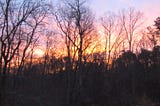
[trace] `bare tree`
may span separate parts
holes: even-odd
[[[77,87],[76,85],[77,90],[77,94],[75,95],[75,99],[73,103],[73,105],[76,105],[77,100],[79,100],[79,98],[81,95],[83,90],[82,88],[83,82],[82,78],[83,74],[82,62],[83,54],[84,50],[83,52],[84,37],[90,34],[92,34],[90,33],[94,30],[94,26],[93,24],[94,18],[90,10],[84,5],[85,1],[75,0],[74,2],[70,3],[68,3],[68,4],[72,10],[72,11],[74,18],[74,24],[76,29],[76,33],[78,36],[79,42],[77,43],[78,45],[78,60],[77,69],[76,71],[78,72]]]
[[[128,10],[124,10],[120,12],[120,14],[121,22],[123,23],[123,27],[125,34],[128,44],[128,50],[133,51],[132,48],[133,43],[135,35],[138,34],[138,30],[142,24],[143,23],[142,20],[143,14],[139,11],[137,11],[133,8],[129,8]]]
[[[9,70],[11,63],[15,56],[18,51],[21,52],[22,56],[20,59],[20,62],[18,71],[20,71],[21,70],[26,56],[26,52],[28,49],[30,45],[34,40],[37,28],[42,22],[43,20],[46,16],[46,9],[48,9],[45,3],[45,0],[44,2],[40,0],[41,1],[29,0],[20,1],[14,0],[1,0],[0,3],[0,16],[1,14],[0,23],[0,33],[1,31],[0,38],[1,51],[0,58],[0,74],[2,74],[3,75],[2,80],[2,86],[4,86],[7,72],[7,70]],[[22,51],[19,51],[20,47]]]
[[[3,62],[3,68],[1,68],[3,74],[5,74],[9,63],[13,58],[18,49],[23,45],[22,55],[21,64],[23,63],[25,56],[25,54],[31,43],[33,42],[34,36],[36,32],[37,27],[38,27],[46,16],[46,10],[44,6],[43,2],[24,0],[26,1],[17,2],[14,0],[7,0],[5,1],[1,1],[0,3],[1,7],[1,11],[3,14],[2,20],[1,21],[3,24],[1,30],[1,62]]]
[[[109,13],[105,15],[105,16],[101,18],[101,23],[103,27],[104,31],[105,39],[106,40],[105,47],[105,54],[107,54],[107,65],[108,65],[107,69],[109,69],[109,65],[111,60],[111,53],[112,53],[118,49],[118,47],[122,42],[124,39],[122,35],[123,33],[123,27],[118,16],[117,16],[113,13],[109,12]]]
[[[51,68],[53,63],[52,62],[55,56],[56,44],[57,43],[56,39],[57,39],[55,35],[55,32],[51,31],[47,31],[46,34],[46,38],[45,36],[46,40],[46,44],[44,56],[44,73],[47,74],[50,72],[52,70],[52,71],[54,73],[55,70],[54,70],[51,69],[53,68]]]
[[[141,32],[142,36],[138,42],[137,48],[140,50],[143,49],[147,49],[145,50],[153,48],[156,44],[157,46],[157,40],[156,33],[152,31],[154,30],[150,27],[146,27],[148,28],[146,29]]]
[[[68,65],[66,66],[66,70],[70,70],[72,68],[71,57],[74,58],[75,58],[76,54],[77,54],[78,61],[76,67],[75,72],[77,72],[77,79],[76,77],[77,85],[77,93],[75,98],[74,96],[75,102],[79,95],[82,84],[82,79],[81,74],[83,70],[82,67],[83,54],[86,49],[91,43],[89,43],[91,38],[87,37],[89,34],[90,36],[94,29],[93,22],[94,18],[90,10],[90,9],[85,6],[85,1],[75,0],[71,1],[64,1],[64,3],[63,8],[59,9],[59,10],[55,15],[58,26],[60,29],[63,35],[65,35],[65,42],[67,49],[67,54],[68,60],[67,58]],[[84,48],[84,44],[86,44],[86,45]],[[68,79],[69,77],[71,75],[68,75]],[[70,105],[74,105],[74,103],[73,103]],[[88,45],[87,43],[88,41]],[[71,55],[72,53],[72,57]],[[69,79],[67,80],[69,81]],[[69,84],[69,82],[67,83]],[[69,102],[68,104],[70,104]]]
[[[62,35],[64,39],[67,52],[67,56],[66,61],[65,68],[67,72],[67,80],[66,78],[67,86],[67,105],[69,106],[71,104],[72,100],[71,101],[72,97],[72,93],[73,89],[71,85],[71,71],[73,67],[72,68],[73,64],[73,61],[76,55],[78,48],[77,44],[76,46],[77,38],[76,29],[74,25],[74,18],[72,12],[72,10],[67,6],[69,5],[64,3],[65,6],[61,7],[61,5],[54,14],[57,25],[60,30],[60,34]],[[73,57],[71,55],[72,53]],[[72,49],[73,47],[73,51]]]
[[[66,66],[66,70],[71,71],[72,67],[71,58],[71,43],[73,43],[73,45],[77,47],[75,43],[77,38],[75,34],[75,29],[73,25],[73,18],[71,10],[66,7],[58,7],[57,12],[54,13],[54,14],[56,21],[57,25],[61,32],[60,34],[63,36],[64,36],[64,38],[67,50],[67,59]]]
[[[154,48],[156,46],[158,41],[156,32],[153,28],[149,27],[147,27],[148,33],[147,31],[147,36]]]

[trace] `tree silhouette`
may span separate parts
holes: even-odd
[[[19,56],[19,58],[16,62],[18,61],[19,66],[16,68],[18,68],[17,72],[20,73],[22,70],[26,56],[26,53],[30,46],[32,44],[36,41],[37,37],[38,36],[35,36],[38,31],[37,30],[40,25],[41,25],[47,14],[46,8],[48,11],[48,7],[45,2],[41,1],[41,2],[32,0],[34,1],[23,0],[19,2],[20,1],[12,0],[2,0],[4,1],[0,1],[0,16],[1,14],[0,23],[0,32],[1,30],[0,39],[1,52],[0,55],[0,76],[1,74],[3,75],[2,77],[1,84],[3,89],[5,86],[6,75],[10,73],[10,66],[14,63],[10,63],[16,58],[13,57],[18,56]]]
[[[160,17],[157,17],[155,21],[153,22],[155,22],[154,26],[159,30],[160,30]]]
[[[132,48],[134,40],[135,37],[134,37],[138,30],[142,24],[142,20],[143,14],[139,11],[137,11],[133,8],[129,8],[128,10],[124,10],[120,12],[120,16],[124,31],[126,39],[128,43],[128,50],[133,51]]]
[[[101,23],[103,27],[105,36],[105,58],[107,61],[108,66],[107,69],[109,69],[109,64],[111,64],[111,57],[114,57],[110,55],[112,54],[110,53],[112,53],[118,49],[120,44],[122,43],[124,39],[122,35],[123,33],[123,26],[120,22],[120,20],[118,16],[115,16],[117,15],[113,13],[109,13],[107,14],[103,17],[101,19]]]

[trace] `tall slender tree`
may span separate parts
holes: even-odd
[[[105,15],[105,16],[101,18],[101,23],[103,27],[104,30],[104,34],[106,39],[105,47],[105,51],[107,62],[106,62],[108,66],[107,69],[109,69],[109,65],[111,60],[111,53],[113,53],[113,50],[118,48],[118,44],[119,46],[121,42],[122,44],[123,39],[124,39],[122,35],[123,33],[123,26],[120,22],[119,17],[117,16],[113,13],[109,12],[109,13]]]
[[[120,14],[121,22],[122,22],[125,35],[126,39],[128,43],[128,50],[130,51],[134,51],[131,49],[133,49],[132,45],[133,46],[134,39],[136,34],[138,34],[138,31],[140,27],[143,23],[143,14],[139,11],[137,11],[133,8],[129,8],[128,10],[124,10],[120,12]]]
[[[93,22],[94,18],[89,8],[85,6],[85,1],[76,0],[70,1],[65,0],[63,6],[63,8],[59,9],[58,14],[55,14],[57,23],[61,31],[65,37],[65,41],[67,49],[68,64],[66,68],[70,70],[71,66],[71,53],[72,45],[75,50],[74,57],[77,53],[77,57],[78,61],[77,61],[75,70],[76,76],[76,80],[75,78],[76,84],[76,96],[71,98],[75,98],[74,99],[72,103],[70,102],[66,104],[71,105],[75,105],[76,101],[80,94],[82,85],[82,75],[83,67],[82,69],[83,59],[83,54],[87,47],[84,47],[84,39],[89,35],[94,31],[94,27]],[[68,88],[70,85],[68,81],[68,83]],[[69,75],[68,76],[69,78]]]

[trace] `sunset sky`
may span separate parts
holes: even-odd
[[[116,13],[121,10],[124,9],[129,9],[127,8],[132,7],[139,11],[141,11],[144,15],[144,28],[149,27],[147,26],[152,26],[154,24],[154,20],[158,17],[160,16],[160,0],[85,0],[87,1],[87,5],[91,8],[93,12],[96,16],[97,20],[98,19],[103,16],[104,16],[105,13],[109,11],[116,12]],[[60,1],[64,1],[62,0],[47,0],[51,2],[56,6]],[[38,54],[43,55],[44,53],[43,51],[38,49],[37,52]]]
[[[89,3],[90,6],[93,10],[97,16],[102,16],[105,12],[109,11],[113,11],[116,12],[122,9],[125,9],[130,7],[134,7],[135,9],[140,11],[144,13],[144,17],[147,22],[145,22],[149,25],[152,25],[154,20],[159,16],[160,16],[160,0],[90,0]]]

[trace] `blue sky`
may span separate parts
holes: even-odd
[[[89,3],[89,5],[93,10],[97,16],[103,16],[104,13],[109,11],[118,12],[119,10],[131,7],[134,7],[135,9],[140,11],[144,13],[144,17],[147,22],[145,23],[149,23],[147,24],[152,25],[155,19],[159,16],[160,16],[160,0],[90,0]]]

